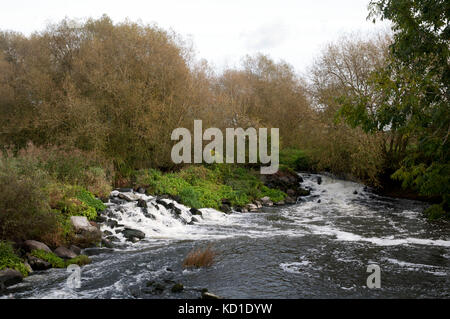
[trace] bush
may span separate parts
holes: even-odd
[[[445,211],[442,206],[443,205],[436,204],[431,206],[424,211],[424,215],[430,220],[434,220],[441,219],[443,218],[450,219],[450,213]]]
[[[14,269],[22,273],[22,274],[25,278],[28,274],[28,270],[24,264],[22,259],[16,255],[12,246],[9,242],[4,242],[0,241],[0,271],[7,268]]]
[[[31,255],[38,258],[50,263],[53,268],[64,268],[67,266],[66,265],[63,259],[57,256],[53,253],[42,250],[32,250]]]
[[[63,241],[60,231],[60,227],[57,214],[51,211],[48,202],[48,196],[44,189],[49,182],[47,175],[43,172],[35,169],[27,163],[14,158],[2,157],[0,160],[0,238],[7,240],[18,241],[30,239],[43,240],[44,236],[51,234],[55,241],[59,242]]]
[[[295,171],[306,171],[311,170],[312,162],[310,158],[306,154],[303,150],[291,148],[283,149],[279,152],[280,165],[284,165],[289,168]]]
[[[186,268],[193,268],[210,267],[214,263],[214,259],[216,255],[216,253],[212,250],[210,246],[209,246],[204,249],[199,248],[197,249],[192,249],[186,257],[183,262],[183,267]]]
[[[91,263],[91,259],[88,256],[84,255],[80,255],[76,257],[71,259],[67,260],[65,264],[66,264],[66,267],[72,264],[75,264],[79,266],[83,266]]]

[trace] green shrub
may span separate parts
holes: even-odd
[[[102,201],[96,198],[95,197],[92,193],[85,189],[80,187],[77,192],[76,197],[81,201],[90,207],[95,209],[97,211],[102,211],[107,208],[106,207]]]
[[[32,250],[31,255],[38,258],[50,263],[53,268],[63,268],[67,267],[64,265],[66,265],[63,259],[57,256],[53,253],[42,250]]]
[[[75,264],[79,266],[83,266],[91,263],[91,261],[89,257],[85,255],[80,255],[76,257],[68,260],[65,263],[66,267],[72,264]]]
[[[303,150],[290,148],[280,150],[279,158],[280,160],[280,165],[284,165],[296,171],[306,171],[311,169],[312,163],[310,158],[306,154]]]
[[[434,220],[441,219],[443,218],[450,219],[450,213],[445,211],[442,206],[443,205],[436,204],[431,206],[424,211],[424,215],[430,220]]]
[[[16,255],[12,246],[10,242],[4,242],[0,241],[0,271],[7,268],[14,269],[22,273],[22,274],[25,278],[28,274],[28,270],[24,264],[22,259],[18,256]]]

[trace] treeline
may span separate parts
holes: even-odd
[[[179,127],[192,128],[194,119],[202,119],[204,127],[276,127],[280,128],[281,145],[284,150],[301,149],[309,155],[308,168],[327,171],[382,188],[398,179],[406,187],[431,198],[439,198],[441,203],[433,208],[437,216],[448,212],[449,177],[448,148],[449,120],[448,96],[449,70],[448,42],[449,38],[448,11],[442,10],[447,4],[441,1],[429,1],[430,7],[404,0],[406,7],[397,7],[393,1],[372,2],[372,17],[393,20],[394,34],[380,34],[369,37],[353,36],[344,37],[326,47],[304,77],[300,77],[288,63],[275,61],[264,55],[244,58],[241,67],[216,73],[203,61],[197,61],[191,50],[180,37],[157,27],[129,22],[115,24],[106,16],[81,23],[67,19],[27,37],[13,32],[0,32],[0,145],[4,151],[16,152],[30,144],[39,147],[54,147],[91,153],[113,165],[112,174],[116,184],[125,183],[135,171],[148,168],[176,169],[170,158],[172,129]]]

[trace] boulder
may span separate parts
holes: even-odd
[[[246,207],[247,210],[251,212],[255,212],[258,211],[258,207],[254,204],[247,204]]]
[[[295,198],[289,196],[285,198],[285,203],[288,204],[296,204],[296,202],[297,202]]]
[[[319,176],[317,178],[317,184],[319,184],[319,186],[322,182],[322,178],[323,177]]]
[[[190,212],[192,215],[197,215],[202,216],[202,212],[198,209],[196,208],[192,208],[191,207]]]
[[[140,199],[140,196],[136,194],[130,192],[128,193],[119,193],[118,197],[129,202],[134,201],[136,201]]]
[[[145,233],[139,230],[137,230],[129,228],[125,228],[122,232],[122,233],[127,239],[131,240],[134,238],[141,239],[145,238]]]
[[[262,208],[262,203],[259,201],[255,200],[254,204],[256,205],[258,209]]]
[[[75,234],[73,243],[80,247],[85,248],[93,245],[100,242],[102,235],[101,231],[96,227],[90,224],[89,220],[84,216],[71,216],[70,219],[76,234]]]
[[[65,247],[61,246],[54,250],[55,255],[56,255],[61,258],[66,259],[71,259],[77,257],[77,254],[75,253],[71,250]]]
[[[223,298],[217,295],[213,294],[209,292],[202,292],[202,299],[223,299]]]
[[[33,240],[28,240],[24,242],[24,245],[28,251],[39,250],[43,250],[47,252],[52,252],[50,248],[48,246],[41,242]]]
[[[138,207],[147,208],[148,206],[146,201],[142,199],[139,199],[137,205]]]
[[[172,285],[171,291],[174,293],[178,293],[184,290],[184,288],[183,284],[179,283],[175,284],[173,287]]]
[[[46,270],[52,267],[50,263],[41,259],[38,258],[30,255],[27,255],[27,259],[29,264],[33,270]]]
[[[88,232],[97,232],[98,230],[95,226],[91,225],[91,224],[85,216],[71,216],[70,219],[73,227],[76,233],[81,233],[85,231]]]
[[[1,270],[0,273],[0,286],[2,286],[6,287],[14,285],[21,282],[23,280],[23,276],[22,275],[19,271],[12,269],[6,268],[8,269]]]
[[[221,211],[228,214],[232,212],[232,211],[231,207],[227,204],[222,204],[220,208]]]
[[[283,201],[276,202],[275,205],[280,206],[287,204],[284,202],[286,201],[281,200]]]
[[[137,192],[141,194],[145,194],[146,192],[146,190],[144,188],[140,187],[137,189]]]
[[[74,245],[72,245],[68,248],[77,255],[80,255],[81,253],[81,248],[78,247]]]

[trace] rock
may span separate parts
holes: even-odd
[[[358,194],[357,190],[356,190],[352,193],[356,195],[357,194]]]
[[[192,215],[197,215],[202,216],[202,212],[198,209],[196,208],[192,208],[191,207],[190,212]]]
[[[197,217],[193,216],[191,219],[191,222],[195,223],[199,223],[200,221]]]
[[[285,203],[288,204],[296,204],[297,200],[296,202],[296,199],[289,196],[285,198]]]
[[[85,248],[93,245],[100,242],[102,235],[101,231],[97,228],[89,223],[89,222],[85,216],[71,216],[70,219],[72,224],[75,231],[75,234],[73,243],[80,247]]]
[[[22,275],[19,271],[12,269],[6,268],[8,269],[1,270],[0,273],[0,285],[6,287],[14,285],[21,282],[23,280],[23,276]]]
[[[52,267],[50,263],[48,262],[33,256],[29,255],[27,255],[27,259],[29,264],[33,270],[38,270],[36,271],[42,270],[46,270]]]
[[[98,215],[96,218],[96,222],[99,223],[103,223],[107,221],[107,217]]]
[[[106,237],[107,236],[113,235],[113,233],[107,230],[103,231],[103,233]]]
[[[285,205],[285,201],[281,200],[283,201],[276,202],[275,204],[276,206],[280,206]]]
[[[262,203],[259,201],[255,201],[254,203],[257,207],[258,209],[262,208]]]
[[[261,197],[261,201],[263,206],[267,206],[269,207],[273,206],[273,202],[270,199],[270,197],[266,196],[262,198]]]
[[[109,235],[111,236],[108,236],[105,238],[111,242],[120,242],[120,239],[117,237],[113,235]]]
[[[172,292],[174,293],[178,293],[184,290],[184,288],[183,284],[179,283],[175,284],[171,289]]]
[[[24,242],[24,244],[28,251],[39,250],[43,250],[47,252],[52,252],[50,248],[48,246],[41,242],[33,240],[28,240]]]
[[[120,192],[118,190],[114,190],[110,193],[110,197],[118,197],[118,196]]]
[[[251,212],[255,212],[258,211],[258,207],[254,204],[247,204],[246,206],[247,210]]]
[[[117,192],[124,193],[131,193],[133,192],[133,188],[119,188],[115,190],[119,191]]]
[[[321,203],[321,199],[320,198],[317,202],[317,203]]]
[[[317,178],[317,184],[319,184],[319,186],[322,182],[322,178],[323,177],[319,176]]]
[[[77,254],[76,254],[72,251],[69,249],[65,247],[60,246],[54,250],[54,253],[59,257],[65,259],[71,259],[77,257]]]
[[[108,227],[113,228],[114,228],[118,226],[118,222],[116,220],[110,219],[105,223]]]
[[[115,247],[110,240],[106,239],[107,238],[102,238],[101,243],[103,247],[112,248],[114,248]]]
[[[138,207],[147,208],[148,206],[146,201],[142,199],[139,199],[137,205]]]
[[[71,216],[70,219],[76,233],[80,233],[84,231],[91,232],[97,232],[98,230],[95,226],[91,225],[87,218],[84,216]]]
[[[140,187],[137,189],[137,192],[141,194],[145,194],[146,192],[146,190],[144,188]]]
[[[290,188],[290,189],[287,190],[286,193],[289,197],[290,196],[295,197],[296,194],[295,190],[294,190]]]
[[[134,201],[136,201],[140,199],[140,196],[130,192],[131,193],[119,193],[118,197],[129,202]]]
[[[81,248],[77,247],[79,246],[72,245],[68,248],[72,251],[77,255],[80,255],[81,253]]]
[[[131,240],[133,238],[141,239],[145,238],[145,233],[139,230],[137,230],[129,228],[125,228],[122,232],[122,233],[126,238]]]
[[[223,298],[217,295],[213,294],[209,292],[202,292],[202,299],[223,299]]]
[[[88,222],[93,226],[97,228],[98,229],[100,229],[99,225],[95,222],[93,221]]]
[[[227,214],[232,212],[232,210],[230,206],[226,204],[222,204],[220,208],[221,211],[225,213],[227,213]]]

